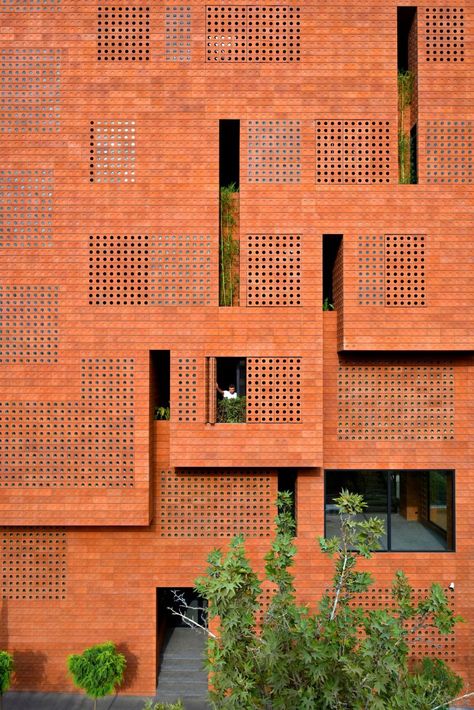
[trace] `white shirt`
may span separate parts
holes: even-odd
[[[224,390],[223,393],[223,398],[226,399],[236,399],[238,396],[236,391],[232,393],[231,394],[228,390]]]

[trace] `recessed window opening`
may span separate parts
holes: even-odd
[[[156,350],[150,352],[150,393],[153,420],[170,420],[170,350]]]
[[[371,470],[340,470],[325,472],[325,535],[329,537],[339,535],[339,518],[335,500],[343,489],[362,495],[367,505],[365,512],[357,517],[362,521],[375,517],[382,519],[385,527],[385,534],[381,540],[382,551],[421,551],[425,552],[450,551],[454,550],[454,494],[453,471],[440,470],[391,471]]]
[[[224,357],[222,358],[216,358],[216,381],[215,385],[217,400],[217,423],[241,423],[246,421],[246,359],[241,357]]]
[[[335,310],[336,306],[335,301],[335,281],[339,275],[335,275],[335,268],[337,259],[342,241],[342,235],[338,234],[323,234],[323,311]]]

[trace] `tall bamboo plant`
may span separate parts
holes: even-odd
[[[398,74],[398,117],[399,115],[398,130],[399,182],[403,184],[411,184],[410,155],[410,136],[405,130],[405,114],[406,110],[411,104],[413,100],[415,80],[413,72],[409,71],[400,71]]]
[[[220,278],[219,301],[219,306],[232,306],[234,302],[235,296],[238,291],[239,277],[237,271],[237,258],[239,254],[239,243],[235,235],[235,229],[237,225],[236,212],[237,208],[236,205],[235,194],[238,192],[234,182],[228,186],[220,188],[220,194]]]

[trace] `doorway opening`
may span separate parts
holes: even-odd
[[[157,645],[157,697],[160,702],[176,702],[179,698],[184,701],[206,701],[208,691],[208,676],[204,669],[207,635],[207,603],[192,587],[159,587],[156,591]],[[184,616],[190,621],[185,621]]]

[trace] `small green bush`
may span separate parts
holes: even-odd
[[[13,669],[14,663],[12,654],[11,654],[6,651],[0,651],[0,708],[3,708],[3,693],[9,689],[11,682],[11,677],[13,673]]]
[[[67,662],[69,671],[76,686],[84,690],[88,696],[94,700],[94,710],[97,706],[97,698],[103,697],[114,692],[116,686],[122,682],[126,664],[126,660],[123,654],[117,652],[115,645],[110,641],[85,649],[82,654],[70,655]]]
[[[184,707],[181,701],[177,701],[176,703],[164,703],[158,702],[154,704],[152,700],[147,700],[143,709],[144,710],[184,710]]]
[[[242,423],[246,421],[246,397],[239,397],[235,399],[226,398],[219,401],[217,409],[217,421],[220,423]]]

